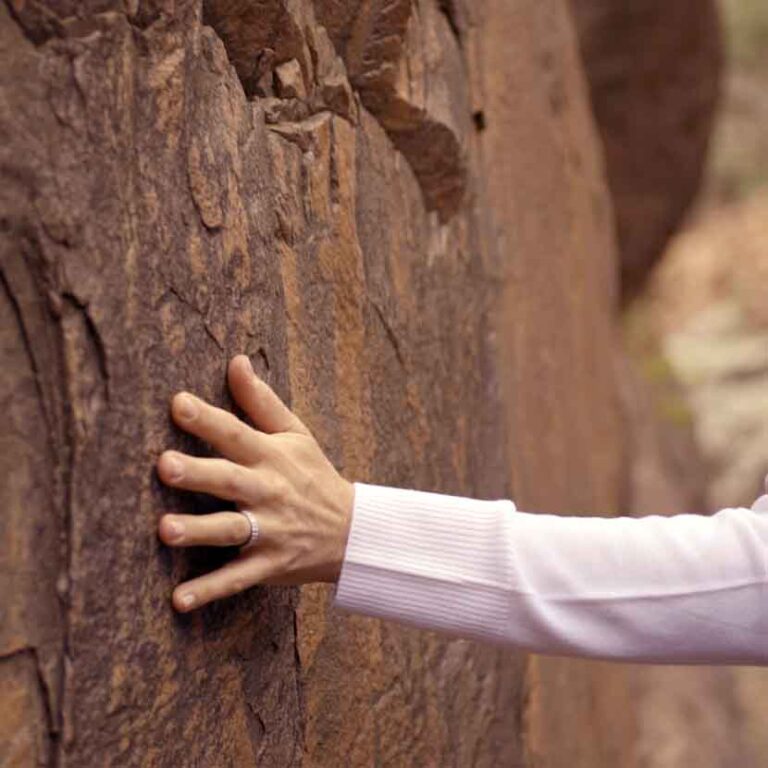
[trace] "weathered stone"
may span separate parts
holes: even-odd
[[[296,99],[302,101],[307,99],[307,93],[300,65],[296,59],[292,59],[280,65],[275,70],[275,75],[278,86],[278,96],[282,99]]]
[[[613,367],[616,276],[611,213],[574,35],[565,6],[557,0],[487,1],[452,19],[435,4],[371,6],[406,18],[401,38],[373,36],[351,24],[362,57],[313,20],[327,5],[296,2],[197,2],[61,5],[51,2],[0,4],[0,251],[3,282],[0,395],[12,426],[2,461],[3,543],[12,567],[0,574],[12,604],[0,629],[8,680],[0,707],[24,712],[19,729],[0,729],[0,755],[41,755],[43,764],[88,766],[371,765],[495,766],[543,759],[542,765],[613,766],[624,728],[583,743],[575,760],[571,745],[621,701],[631,719],[630,694],[590,666],[541,660],[526,684],[522,654],[334,613],[327,588],[258,588],[189,616],[174,616],[168,601],[172,584],[221,562],[227,552],[170,552],[158,544],[154,528],[162,511],[221,509],[221,503],[164,489],[153,475],[154,459],[169,445],[204,454],[207,449],[172,428],[167,415],[170,394],[183,387],[228,407],[223,374],[229,356],[242,351],[309,424],[349,478],[489,497],[513,496],[524,509],[614,513],[618,506],[622,456]],[[38,35],[23,10],[33,7],[80,25]],[[283,90],[282,65],[296,60],[305,89]],[[378,50],[397,75],[380,83],[363,63],[377,61]]]
[[[287,3],[282,0],[268,0],[261,2],[250,0],[204,0],[204,21],[214,28],[225,44],[229,57],[236,69],[247,95],[268,95],[260,81],[266,75],[271,80],[275,66],[292,61],[299,63],[304,77],[311,81],[313,73],[301,26],[301,19],[295,11],[296,3]]]
[[[434,1],[397,0],[388,3],[366,0],[341,4],[335,0],[320,0],[317,4],[318,17],[324,24],[346,64],[351,82],[360,94],[362,102],[381,123],[396,146],[408,160],[419,183],[428,209],[437,211],[444,222],[456,212],[465,192],[465,156],[469,119],[464,69],[458,43],[445,16]]]
[[[637,295],[683,217],[700,186],[719,90],[722,59],[719,19],[715,0],[684,0],[678,3],[662,0],[572,0],[596,119],[605,150],[608,180],[614,202],[621,258],[622,292],[626,300]]]

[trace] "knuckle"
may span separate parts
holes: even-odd
[[[268,465],[274,463],[275,459],[280,455],[280,448],[275,440],[275,436],[265,433],[258,433],[257,437],[258,453],[261,461]]]
[[[234,446],[239,446],[243,444],[245,436],[244,431],[244,425],[239,422],[229,423],[224,432],[224,438],[226,442]]]
[[[276,474],[269,478],[265,485],[265,492],[271,501],[281,503],[285,503],[289,496],[290,492],[290,484],[284,476]]]
[[[238,497],[242,496],[246,480],[245,471],[240,465],[231,465],[225,475],[223,485],[225,493],[229,496]]]
[[[306,563],[312,555],[314,549],[311,541],[308,536],[300,536],[296,543],[296,551],[297,557],[302,563]]]

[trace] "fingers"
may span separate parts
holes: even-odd
[[[167,484],[180,489],[205,493],[224,499],[240,502],[254,503],[260,499],[263,491],[256,479],[256,471],[224,459],[192,457],[175,451],[165,451],[159,458],[157,468],[161,480]]]
[[[242,554],[238,559],[231,561],[215,571],[179,585],[174,591],[172,601],[177,611],[185,612],[198,608],[213,601],[236,594],[260,582],[265,575],[268,567],[263,559]]]
[[[266,382],[260,379],[254,372],[247,356],[238,354],[229,364],[228,373],[229,386],[235,400],[257,428],[267,433],[294,432],[309,434],[309,431],[298,418],[282,401]]]
[[[181,392],[174,396],[171,406],[172,415],[176,424],[188,432],[208,442],[222,454],[233,461],[245,464],[254,463],[263,451],[262,435],[253,429],[230,412],[213,406],[189,393]]]
[[[249,520],[242,514],[237,512],[220,512],[202,515],[165,514],[159,522],[159,534],[162,541],[171,546],[181,547],[198,546],[240,546],[248,541],[251,532]]]

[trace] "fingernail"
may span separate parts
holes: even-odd
[[[195,597],[192,593],[188,593],[181,596],[180,601],[181,606],[186,609],[190,608],[194,605],[195,601]]]
[[[174,521],[167,523],[166,529],[169,535],[173,539],[178,539],[183,535],[184,531],[184,527],[182,523]]]
[[[251,360],[249,356],[243,353],[241,353],[232,358],[231,362],[233,365],[236,364],[242,368],[244,367],[246,372],[254,376],[255,372]],[[245,360],[242,362],[238,363],[238,360]]]
[[[192,398],[186,395],[183,395],[178,397],[176,406],[178,415],[185,420],[193,420],[197,415],[198,411],[197,407]]]
[[[183,468],[180,460],[172,456],[166,455],[164,462],[166,469],[166,473],[171,481],[177,481],[182,478]]]

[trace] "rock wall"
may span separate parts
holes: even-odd
[[[605,153],[609,185],[614,203],[621,258],[622,295],[627,300],[640,294],[654,265],[661,259],[666,243],[679,226],[701,184],[719,96],[723,59],[719,14],[716,0],[571,0],[590,88],[592,102]]]
[[[310,0],[6,0],[0,6],[0,314],[0,399],[8,421],[2,453],[2,593],[9,596],[0,627],[0,756],[6,765],[107,766],[615,765],[632,730],[632,701],[618,668],[545,660],[333,612],[328,588],[258,588],[187,617],[174,616],[168,600],[172,583],[214,565],[227,553],[170,553],[156,541],[155,524],[162,510],[212,510],[213,500],[169,492],[153,476],[153,461],[164,447],[206,451],[172,429],[166,412],[170,395],[182,386],[225,406],[224,368],[229,356],[242,351],[311,426],[345,474],[358,479],[489,497],[512,495],[524,509],[614,513],[619,505],[622,453],[613,365],[613,317],[616,289],[612,216],[570,16],[560,0],[408,2]],[[626,712],[607,734],[603,718]]]

